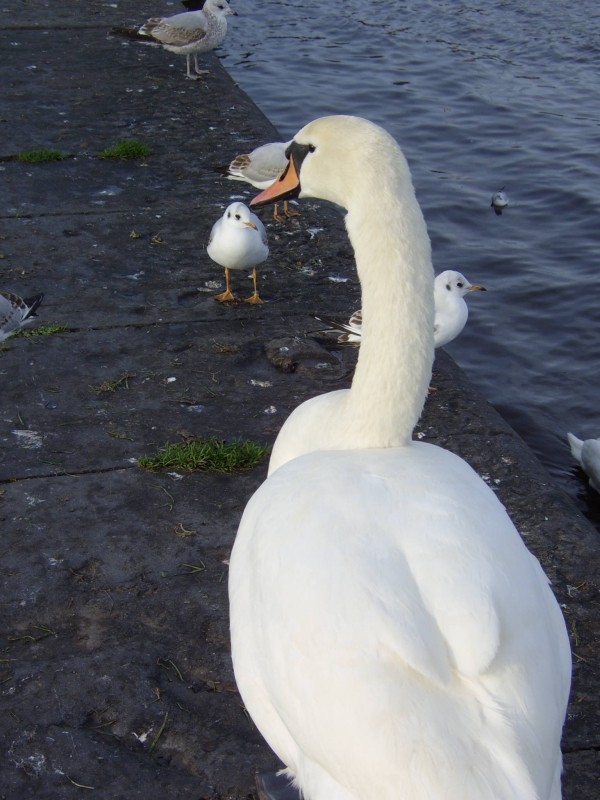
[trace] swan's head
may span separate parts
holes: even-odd
[[[347,209],[356,195],[377,193],[380,186],[394,192],[401,191],[403,183],[413,189],[409,169],[399,145],[385,130],[363,118],[348,116],[329,116],[314,120],[298,132],[286,150],[288,165],[271,186],[252,200],[250,206],[257,207],[293,197],[313,197],[331,201]]]
[[[434,285],[436,297],[443,301],[444,299],[452,296],[463,297],[468,293],[474,291],[486,291],[485,287],[471,284],[460,272],[452,270],[447,270],[436,276]]]
[[[228,206],[224,214],[223,218],[227,226],[233,228],[243,228],[247,227],[256,230],[257,226],[255,222],[255,216],[243,202],[234,202]]]

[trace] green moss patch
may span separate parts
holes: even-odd
[[[21,329],[15,336],[27,337],[42,336],[49,336],[60,333],[68,332],[69,328],[63,325],[57,324],[53,324],[49,325],[42,325],[32,329]]]
[[[255,466],[268,452],[269,447],[247,440],[243,441],[238,439],[228,442],[213,437],[206,440],[200,439],[178,444],[167,443],[155,456],[144,456],[138,460],[139,467],[149,471],[172,470],[179,470],[187,472],[198,471],[212,471],[222,473],[229,473],[248,470]]]
[[[120,139],[116,144],[111,147],[107,148],[100,152],[99,157],[103,159],[128,160],[146,158],[152,152],[150,147],[134,139]]]
[[[19,152],[16,156],[16,160],[21,163],[32,164],[38,164],[64,160],[68,156],[55,149],[34,149],[32,150]]]

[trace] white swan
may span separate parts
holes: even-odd
[[[471,284],[462,273],[454,270],[446,270],[436,276],[434,282],[434,305],[435,309],[434,324],[434,348],[442,347],[454,340],[463,330],[468,319],[469,311],[465,298],[468,293],[475,291],[486,291],[484,286]],[[342,332],[337,339],[338,343],[359,345],[362,337],[362,310],[357,310],[351,316],[347,322],[336,322],[330,319],[321,320],[318,316],[318,321],[325,321],[334,328],[326,333]]]
[[[496,496],[463,460],[436,446],[410,440],[427,392],[433,353],[433,278],[428,237],[403,155],[394,140],[376,125],[354,117],[325,117],[307,125],[294,137],[286,176],[256,198],[260,201],[294,192],[298,172],[301,196],[323,197],[347,208],[346,222],[362,286],[363,340],[351,389],[314,398],[291,415],[280,436],[300,413],[307,428],[308,450],[272,472],[247,505],[232,552],[229,581],[233,664],[242,699],[257,726],[308,800],[559,800],[561,763],[560,740],[570,683],[570,650],[563,617],[538,561],[529,553]],[[379,210],[384,206],[401,224],[392,230]]]
[[[588,476],[590,485],[600,494],[600,438],[594,439],[581,440],[572,433],[567,433],[568,442],[573,456],[581,468]]]

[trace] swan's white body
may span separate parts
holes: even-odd
[[[426,395],[433,353],[433,281],[427,234],[401,150],[381,129],[357,118],[333,117],[312,122],[296,136],[295,143],[316,148],[304,155],[300,175],[303,195],[319,196],[346,206],[348,228],[363,289],[363,339],[352,389],[315,398],[299,408],[308,445],[295,438],[295,448],[252,497],[244,513],[230,560],[232,654],[237,682],[248,712],[307,800],[560,800],[560,739],[570,683],[570,651],[562,614],[536,559],[529,553],[496,496],[463,460],[437,447],[410,441]],[[378,210],[390,204],[404,222],[399,232],[389,234]]]
[[[592,439],[582,440],[570,433],[567,434],[572,455],[589,478],[590,485],[600,494],[600,439]]]

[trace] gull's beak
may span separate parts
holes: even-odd
[[[300,191],[300,183],[294,162],[293,156],[290,156],[288,164],[280,175],[276,179],[273,184],[250,201],[250,207],[262,207],[270,203],[288,199],[293,197],[297,197]]]
[[[244,223],[246,226],[255,230],[257,230],[257,226],[252,222],[250,221],[248,221]]]
[[[471,285],[468,290],[469,291],[487,291],[485,287],[480,285]]]

